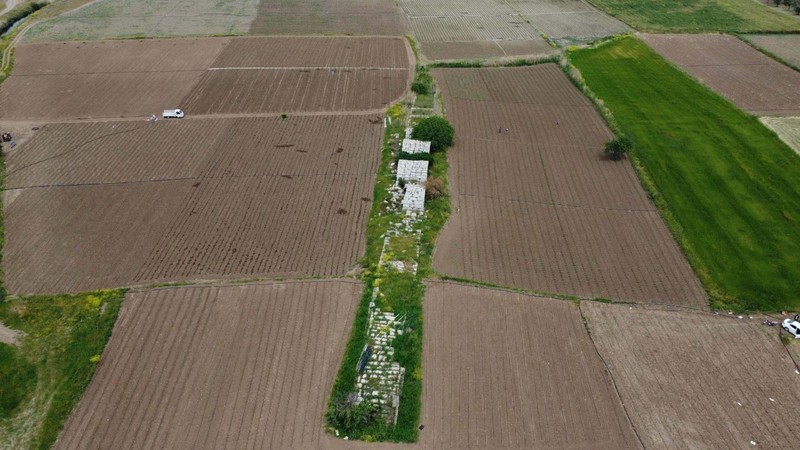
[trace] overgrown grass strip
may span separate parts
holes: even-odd
[[[771,311],[800,308],[800,197],[800,157],[754,117],[743,112],[670,64],[636,38],[624,38],[598,47],[570,52],[570,60],[581,72],[588,86],[610,109],[620,127],[634,142],[633,160],[651,184],[650,191],[712,298],[712,307]]]

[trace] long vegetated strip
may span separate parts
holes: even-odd
[[[655,192],[651,192],[712,298],[712,307],[757,310],[797,309],[800,305],[796,295],[800,284],[800,158],[754,117],[748,115],[672,66],[637,39],[628,37],[598,47],[570,52],[570,59],[583,75],[588,86],[610,109],[623,131],[632,137],[635,149],[632,155]]]
[[[738,32],[773,31],[800,31],[800,19],[789,15],[756,1],[750,0],[678,0],[659,2],[652,1],[646,2],[635,0],[589,0],[596,6],[641,31],[666,32],[694,32],[715,31]]]
[[[396,316],[405,318],[404,333],[394,340],[395,358],[405,370],[396,426],[386,426],[379,421],[372,421],[351,427],[346,433],[352,439],[406,442],[417,442],[422,389],[422,302],[426,290],[421,280],[431,274],[431,261],[434,243],[450,212],[447,179],[448,162],[445,151],[433,152],[430,160],[429,179],[440,179],[444,195],[426,200],[424,218],[416,226],[420,233],[419,243],[418,268],[416,273],[389,271],[382,265],[381,257],[385,233],[404,218],[405,213],[392,206],[390,188],[395,182],[395,174],[392,167],[396,160],[404,132],[405,112],[402,104],[397,104],[390,108],[387,116],[390,120],[385,131],[385,138],[381,153],[381,163],[375,187],[373,205],[367,228],[367,248],[363,263],[368,269],[364,273],[365,290],[332,392],[327,417],[328,426],[339,431],[343,424],[334,417],[335,405],[355,390],[357,374],[355,369],[367,340],[368,308],[374,287],[379,286],[386,302]]]

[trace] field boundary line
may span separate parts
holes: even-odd
[[[199,289],[211,287],[228,287],[247,286],[268,285],[291,284],[318,283],[337,283],[342,282],[350,284],[363,284],[359,279],[347,277],[336,276],[328,278],[275,278],[232,280],[214,279],[216,280],[194,280],[185,285],[180,282],[174,282],[174,284],[162,285],[144,285],[134,286],[127,288],[127,293],[137,293],[176,289]]]
[[[225,180],[264,179],[280,177],[287,178],[309,178],[340,175],[348,176],[361,175],[369,176],[374,173],[370,171],[363,172],[338,172],[334,173],[284,174],[231,175],[209,176],[196,176],[165,178],[160,178],[148,180],[133,180],[98,182],[86,182],[23,186],[10,187],[4,186],[0,191],[7,191],[25,189],[39,189],[99,186],[129,185],[168,182],[188,181]]]
[[[364,66],[290,66],[286,67],[272,66],[258,66],[246,67],[210,67],[204,70],[210,71],[225,70],[389,70],[408,71],[408,67],[386,67]]]
[[[494,200],[502,202],[515,203],[529,204],[549,206],[557,206],[574,209],[597,210],[620,212],[658,212],[656,208],[651,209],[631,208],[616,208],[597,206],[568,204],[557,202],[540,201],[532,200],[521,200],[509,198],[504,198],[492,196],[476,194],[459,194],[456,196]]]
[[[642,439],[631,418],[627,408],[623,400],[616,382],[610,367],[599,351],[591,333],[588,321],[582,309],[582,301],[578,303],[578,310],[584,325],[584,329],[589,338],[598,357],[602,361],[612,385],[625,414],[627,420],[636,437],[639,442],[642,449],[647,449]]]

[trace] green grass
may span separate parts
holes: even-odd
[[[420,108],[433,108],[434,104],[434,95],[427,95],[423,94],[417,96],[415,100],[414,106]]]
[[[0,419],[6,419],[12,416],[17,408],[31,393],[35,385],[36,375],[36,368],[22,356],[17,348],[6,344],[0,343]]]
[[[669,64],[640,41],[629,37],[595,48],[570,52],[570,60],[581,72],[588,86],[609,108],[621,129],[633,139],[634,149],[631,155],[645,185],[711,296],[713,307],[770,311],[800,309],[800,185],[800,158],[754,117],[748,115]]]
[[[800,31],[800,21],[797,17],[786,14],[753,0],[679,0],[657,1],[625,0],[589,0],[596,6],[641,31],[670,32],[710,32],[714,31],[737,32],[772,31]]]
[[[0,448],[27,448],[48,449],[55,441],[64,423],[82,395],[97,365],[89,360],[94,356],[101,354],[109,338],[119,310],[124,291],[116,290],[72,295],[48,296],[34,296],[22,298],[8,298],[0,303],[0,321],[12,328],[24,331],[27,335],[21,338],[21,344],[12,359],[2,356],[11,366],[12,371],[27,374],[36,373],[34,386],[28,386],[17,380],[24,401],[16,406],[9,418],[0,419]],[[4,384],[7,378],[2,374]]]

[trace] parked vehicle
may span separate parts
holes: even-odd
[[[167,110],[164,110],[162,114],[163,119],[164,118],[183,118],[185,114],[182,110],[178,109],[171,109]]]
[[[800,321],[789,319],[785,319],[782,324],[782,328],[795,337],[795,339],[800,339]]]

